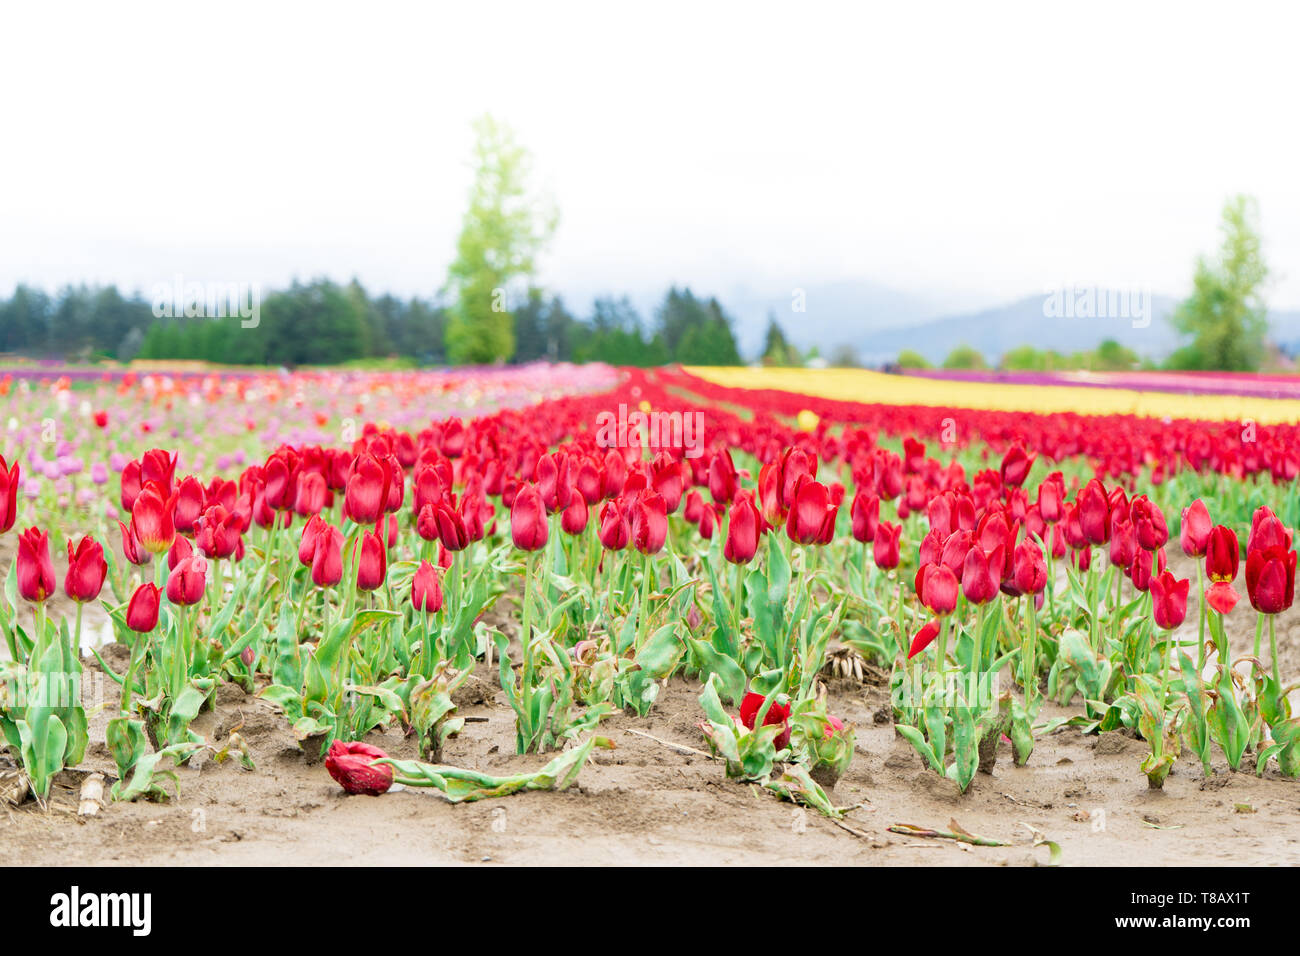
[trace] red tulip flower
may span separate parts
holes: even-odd
[[[149,633],[158,625],[161,590],[150,581],[140,585],[131,597],[126,613],[126,624],[132,630],[138,633]]]
[[[1192,557],[1199,557],[1205,555],[1212,524],[1207,508],[1201,499],[1196,499],[1192,504],[1183,510],[1181,518],[1180,543],[1185,554]]]
[[[205,505],[205,489],[201,482],[193,476],[188,476],[180,482],[176,492],[173,513],[174,528],[179,534],[189,535],[193,533],[195,523],[203,512]]]
[[[13,527],[16,519],[16,498],[20,482],[21,473],[19,464],[16,460],[13,465],[9,466],[2,455],[0,458],[0,534],[7,532]]]
[[[1206,589],[1206,602],[1217,612],[1224,615],[1229,614],[1240,600],[1240,596],[1229,582],[1216,582]]]
[[[603,547],[612,551],[620,551],[627,547],[631,536],[630,524],[618,499],[612,499],[604,502],[599,515],[600,522],[597,534]]]
[[[1110,503],[1099,480],[1094,478],[1080,491],[1077,501],[1080,528],[1086,541],[1094,546],[1108,543],[1110,536]]]
[[[1247,544],[1247,552],[1276,548],[1289,548],[1291,544],[1291,534],[1268,506],[1262,506],[1256,510],[1252,518],[1252,525]]]
[[[344,494],[344,514],[358,525],[366,526],[374,525],[387,506],[389,497],[389,486],[392,476],[388,465],[373,455],[364,454],[357,457],[346,484]]]
[[[1297,561],[1297,552],[1275,545],[1248,551],[1245,573],[1248,594],[1252,605],[1257,611],[1267,614],[1277,614],[1290,608],[1294,601],[1295,574]]]
[[[342,559],[343,536],[341,531],[331,525],[325,524],[317,533],[312,557],[311,576],[314,584],[319,587],[331,587],[338,584],[342,579],[343,574]]]
[[[564,533],[571,535],[580,535],[585,529],[589,520],[589,506],[583,494],[574,494],[568,507],[564,509],[561,518],[561,528]]]
[[[171,547],[167,553],[167,562],[169,571],[174,571],[180,563],[193,555],[194,550],[188,539],[181,536],[176,536]]]
[[[357,564],[357,588],[362,591],[373,591],[382,586],[386,578],[387,566],[387,555],[384,544],[379,535],[372,532],[364,532],[361,540]]]
[[[164,498],[162,486],[154,482],[148,482],[133,503],[131,526],[136,539],[145,549],[154,554],[161,554],[169,549],[176,534],[173,514],[176,502],[175,495]]]
[[[389,765],[375,765],[373,761],[387,757],[385,751],[361,742],[347,743],[337,740],[330,745],[325,761],[325,767],[332,778],[341,785],[348,794],[377,796],[387,792],[393,784],[393,771]]]
[[[774,700],[764,717],[763,726],[780,725],[785,729],[774,739],[775,749],[780,750],[788,745],[791,733],[787,723],[790,715],[790,706]],[[740,707],[740,720],[745,727],[752,731],[765,699],[764,695],[748,691],[743,698]]]
[[[132,529],[119,520],[118,523],[121,530],[122,540],[122,547],[124,555],[131,564],[139,566],[148,564],[153,556],[141,546]]]
[[[54,593],[56,586],[55,576],[49,550],[48,533],[31,528],[20,535],[16,561],[18,589],[23,599],[40,604]]]
[[[167,599],[174,605],[185,606],[196,604],[202,599],[206,585],[207,561],[201,555],[193,554],[183,560],[170,572],[166,584]]]
[[[237,553],[241,540],[241,522],[239,516],[229,511],[222,504],[215,504],[205,510],[196,524],[195,546],[209,559],[224,559],[232,557]]]
[[[1038,545],[1032,541],[1027,539],[1018,545],[1013,553],[1013,579],[1016,589],[1022,594],[1036,595],[1044,590],[1047,582],[1047,570],[1044,556]]]
[[[725,449],[721,449],[714,456],[709,466],[708,481],[709,490],[714,503],[719,505],[730,504],[734,498],[738,489],[738,476],[730,453]]]
[[[457,552],[467,547],[470,541],[463,517],[448,501],[444,500],[433,506],[433,514],[436,521],[438,532],[438,537],[444,547],[453,552]]]
[[[879,512],[880,500],[878,496],[859,487],[852,501],[850,511],[852,526],[852,534],[855,540],[864,543],[873,541],[879,524]]]
[[[178,454],[174,452],[170,454],[160,449],[153,449],[146,452],[141,460],[140,479],[142,486],[152,482],[158,485],[164,497],[171,497]]]
[[[123,468],[120,479],[121,487],[120,500],[124,511],[129,513],[132,509],[135,501],[142,488],[142,467],[139,460],[130,460]]]
[[[643,554],[655,554],[663,548],[667,534],[667,506],[663,497],[655,492],[642,492],[636,496],[630,505],[629,516],[632,545]]]
[[[833,538],[838,507],[833,503],[830,490],[822,483],[806,478],[799,482],[787,517],[786,530],[790,539],[799,544],[828,544]]]
[[[67,596],[80,604],[98,598],[108,571],[104,556],[103,547],[89,536],[83,536],[74,551],[71,540],[67,541],[68,567],[65,577],[64,589]]]
[[[754,500],[753,493],[747,490],[741,490],[736,493],[729,515],[727,532],[723,549],[724,558],[729,562],[735,564],[747,564],[754,558],[764,526],[764,520]]]
[[[540,493],[535,485],[525,484],[518,490],[511,507],[511,529],[513,542],[516,548],[526,551],[539,551],[545,546],[548,535],[546,511]]]
[[[441,575],[435,567],[426,561],[421,561],[413,578],[411,595],[412,603],[416,610],[435,614],[443,608],[444,598],[441,582]]]
[[[1176,580],[1171,571],[1165,570],[1151,580],[1150,591],[1153,601],[1154,621],[1162,629],[1171,630],[1181,625],[1186,615],[1190,581],[1186,579]]]
[[[1211,530],[1205,552],[1205,566],[1207,574],[1212,582],[1232,582],[1237,576],[1240,558],[1238,538],[1233,530],[1223,525],[1216,525]]]
[[[1017,442],[1005,455],[1001,464],[1000,475],[1004,484],[1014,487],[1018,487],[1022,485],[1036,459],[1037,454],[1026,454],[1024,447]]]
[[[997,565],[996,572],[991,568],[990,556],[977,546],[969,549],[964,559],[961,580],[962,592],[972,604],[981,605],[990,601],[998,595],[1001,572],[1002,556],[1001,545],[994,553],[994,561]]]
[[[943,564],[927,564],[919,569],[916,580],[916,588],[918,596],[923,604],[937,615],[942,616],[952,613],[956,606],[959,587],[959,583],[955,574]]]
[[[883,520],[878,526],[877,532],[873,541],[873,560],[877,567],[883,570],[897,568],[901,559],[900,551],[902,526],[893,524]]]

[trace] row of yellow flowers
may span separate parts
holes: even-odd
[[[885,404],[949,407],[1042,413],[1121,414],[1167,419],[1179,418],[1212,421],[1253,421],[1261,424],[1300,423],[1300,401],[1227,395],[1186,395],[1128,389],[949,381],[855,369],[799,369],[731,367],[691,367],[687,371],[724,387],[782,390],[835,400]]]

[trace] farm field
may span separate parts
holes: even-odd
[[[0,863],[822,863],[985,865],[1277,864],[1297,861],[1300,623],[1294,607],[1300,405],[1286,387],[1248,394],[1233,377],[1099,382],[975,380],[837,370],[538,365],[439,372],[88,372],[0,375],[3,469],[0,475],[0,731]]]

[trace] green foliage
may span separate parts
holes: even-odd
[[[948,355],[942,364],[943,369],[956,370],[973,370],[987,368],[983,355],[976,349],[964,343],[955,347]]]
[[[1172,321],[1180,333],[1193,340],[1171,356],[1169,363],[1173,368],[1247,371],[1257,369],[1263,353],[1264,338],[1267,328],[1262,288],[1269,272],[1261,253],[1261,242],[1256,224],[1258,209],[1255,200],[1239,194],[1224,205],[1221,228],[1223,239],[1217,262],[1199,258],[1195,269],[1192,295],[1175,310]]]
[[[556,214],[528,194],[530,156],[525,148],[517,142],[511,129],[487,115],[475,121],[474,178],[454,260],[449,268],[446,289],[453,297],[446,334],[447,355],[454,363],[487,363],[505,360],[515,354],[514,322],[505,299],[511,284],[533,276],[537,256],[555,230]]]
[[[908,369],[927,369],[932,367],[928,360],[917,351],[910,349],[904,349],[898,354],[897,363],[901,368]]]
[[[761,359],[763,365],[789,367],[800,367],[803,363],[799,350],[787,340],[783,330],[777,321],[775,315],[769,312],[768,323]]]

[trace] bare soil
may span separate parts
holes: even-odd
[[[78,773],[69,773],[47,812],[29,803],[0,815],[0,864],[56,865],[191,864],[698,864],[1043,865],[1049,849],[1034,846],[1030,826],[1061,846],[1066,865],[1293,864],[1300,861],[1300,783],[1269,774],[1232,773],[1220,759],[1208,780],[1193,759],[1181,759],[1161,792],[1150,791],[1138,767],[1146,745],[1121,733],[1087,737],[1069,728],[1040,739],[1028,767],[1014,768],[1005,740],[992,776],[979,775],[967,795],[926,769],[889,723],[886,688],[835,679],[828,688],[832,709],[857,725],[858,743],[854,763],[831,794],[838,805],[863,804],[848,814],[845,826],[781,801],[755,786],[727,781],[719,763],[690,751],[702,749],[696,682],[673,678],[647,719],[618,715],[601,725],[618,749],[597,751],[569,792],[537,792],[451,806],[434,793],[408,789],[378,797],[346,796],[320,765],[307,766],[285,722],[272,706],[229,685],[220,689],[215,709],[199,717],[194,728],[220,747],[233,727],[248,741],[258,767],[251,771],[201,755],[179,772],[179,797],[167,803],[111,804],[92,818],[75,816]],[[445,762],[507,774],[540,766],[548,757],[514,755],[513,721],[491,669],[482,665],[459,695],[460,713],[484,718],[448,742]],[[87,668],[87,704],[96,706],[85,770],[114,771],[102,740],[104,723],[117,707],[117,685]],[[967,831],[1010,844],[991,848],[890,833],[886,828],[899,822],[950,830],[953,820]],[[414,742],[393,730],[368,739],[395,756],[415,757]],[[1291,674],[1300,667],[1289,614],[1284,663]],[[124,648],[113,646],[105,657],[115,669],[124,666]]]

